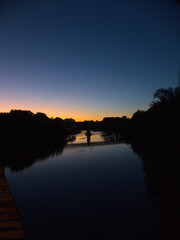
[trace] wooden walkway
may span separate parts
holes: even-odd
[[[24,231],[23,228],[18,211],[8,185],[4,172],[3,168],[0,165],[0,240],[17,240],[28,239],[27,236]]]

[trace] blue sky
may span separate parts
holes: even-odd
[[[157,88],[176,87],[178,83],[178,71],[180,64],[180,6],[174,0],[120,0],[116,1],[98,0],[85,0],[37,1],[7,1],[0,3],[0,107],[0,111],[8,111],[12,109],[27,109],[34,112],[39,111],[45,112],[49,116],[72,117],[78,120],[91,119],[96,120],[108,116],[119,116],[126,115],[130,116],[138,109],[147,109],[152,99],[153,93]]]

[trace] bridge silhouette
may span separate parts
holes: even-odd
[[[114,136],[114,138],[111,137],[109,140],[101,141],[103,140],[99,141],[91,141],[91,137],[93,134],[89,131],[91,130],[87,130],[86,135],[85,133],[86,139],[86,141],[82,142],[76,143],[76,141],[69,142],[67,143],[66,147],[80,147],[97,146],[110,145],[123,143],[125,142],[121,139],[123,138],[118,138],[118,134],[117,133],[113,134]]]
[[[111,145],[115,145],[120,144],[125,142],[121,140],[119,141],[114,142],[116,141],[101,141],[86,143],[88,142],[80,143],[69,143],[65,146],[69,148],[71,147],[73,148],[74,147],[83,147],[96,146]]]

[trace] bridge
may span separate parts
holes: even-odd
[[[125,143],[121,140],[116,142],[114,141],[104,141],[94,142],[86,143],[88,142],[84,143],[69,143],[65,146],[69,148],[70,147],[83,147],[96,146],[111,145],[119,144],[121,143]]]
[[[0,239],[3,240],[21,240],[25,239],[28,240],[27,236],[24,231],[23,228],[17,208],[12,195],[9,188],[4,172],[4,170],[1,165],[0,168]]]

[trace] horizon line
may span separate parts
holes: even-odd
[[[90,119],[81,118],[65,117],[63,118],[58,115],[52,115],[42,111],[37,111],[33,112],[32,110],[26,109],[12,109],[8,111],[0,111],[0,113],[9,113],[13,110],[14,111],[29,111],[33,113],[33,114],[42,113],[46,114],[47,117],[51,119],[60,118],[63,120],[67,119],[71,119],[75,120],[75,122],[93,121],[95,122],[98,121],[103,121],[104,118],[123,118],[121,117],[126,116],[127,118],[131,118],[133,116],[131,115],[132,116],[128,115],[123,115],[123,114],[120,116],[115,115],[117,116],[112,115],[114,116],[110,115],[106,115],[101,118],[88,118]]]

